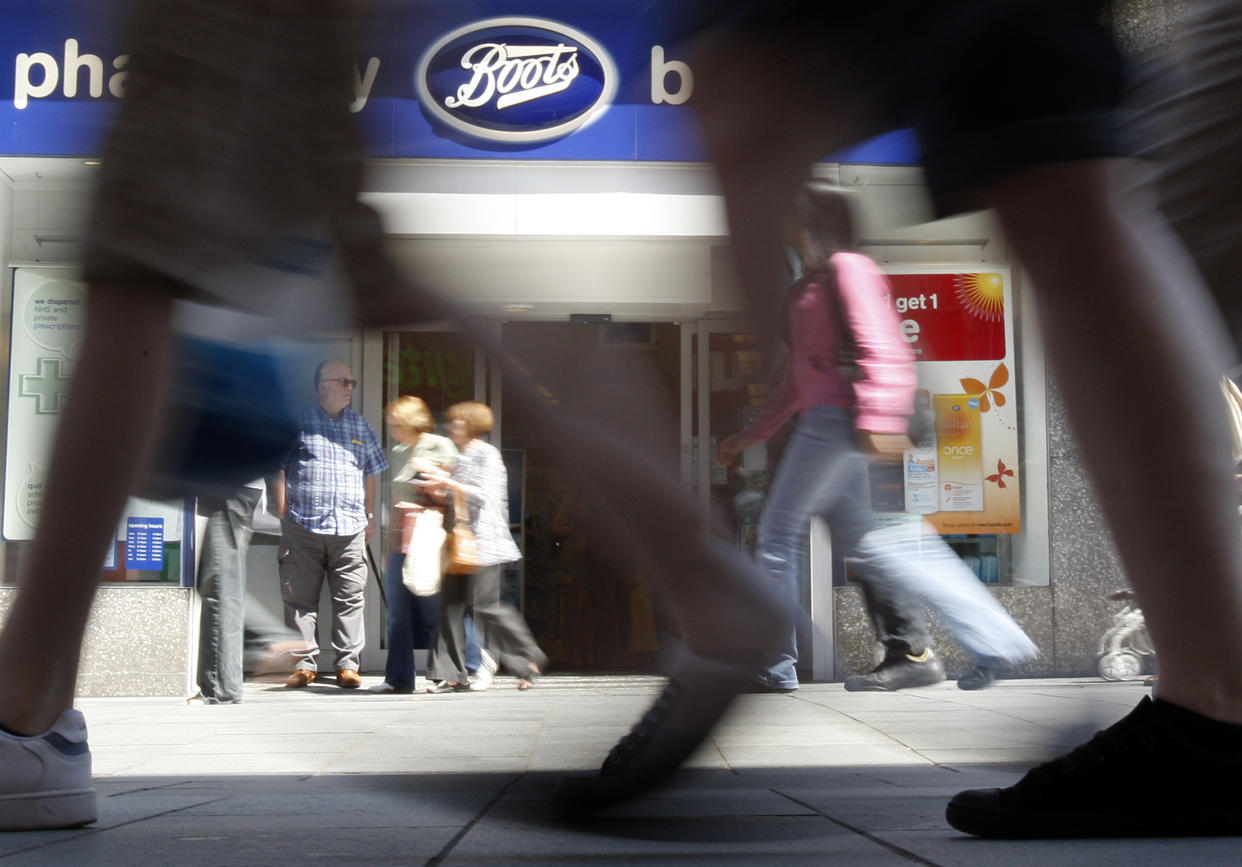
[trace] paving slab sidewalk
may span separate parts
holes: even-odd
[[[95,762],[100,820],[86,829],[0,834],[2,865],[218,864],[222,865],[337,864],[779,864],[784,863],[986,865],[1142,865],[1193,859],[1196,864],[1242,863],[1242,841],[1201,839],[1117,841],[990,842],[966,838],[944,824],[944,804],[962,788],[1009,784],[1029,765],[1061,753],[1125,714],[1147,691],[1140,683],[1107,683],[1096,679],[1010,680],[982,692],[963,692],[950,683],[899,693],[845,693],[839,684],[808,684],[792,695],[743,695],[712,737],[668,786],[586,823],[564,824],[550,816],[547,796],[560,773],[591,770],[649,704],[662,682],[651,676],[545,676],[534,691],[520,692],[504,677],[487,693],[381,696],[318,684],[303,690],[248,683],[244,703],[231,706],[190,705],[175,699],[83,699]]]

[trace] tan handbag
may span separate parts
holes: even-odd
[[[479,554],[477,540],[470,526],[468,505],[465,497],[459,490],[454,493],[454,524],[448,535],[448,560],[446,572],[450,574],[473,574],[479,567]]]

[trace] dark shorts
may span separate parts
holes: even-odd
[[[849,5],[810,0],[764,0],[734,4],[730,17],[715,24],[731,39],[770,38],[798,56],[789,66],[789,78],[814,79],[819,91],[808,90],[806,80],[790,82],[812,96],[815,104],[792,109],[844,114],[841,140],[825,141],[825,154],[874,135],[900,128],[915,129],[930,190],[941,216],[987,204],[976,195],[986,184],[1009,172],[1046,163],[1131,154],[1133,150],[1117,107],[1124,93],[1126,66],[1108,30],[1098,21],[1098,0],[881,0]],[[712,11],[704,9],[705,37],[712,38]]]
[[[361,146],[350,115],[353,20],[330,1],[308,4],[282,0],[139,0],[132,4],[126,91],[105,147],[88,235],[83,273],[90,282],[161,278],[173,293],[254,309],[265,284],[329,273],[333,216],[355,200],[361,169]]]

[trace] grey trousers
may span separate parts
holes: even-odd
[[[201,609],[197,681],[204,701],[211,703],[235,703],[242,699],[246,578],[246,554],[253,531],[253,514],[263,494],[259,489],[243,488],[227,500],[205,503],[208,517],[200,558],[197,584],[201,599]]]
[[[282,541],[278,552],[279,570],[286,622],[307,644],[307,651],[299,655],[298,669],[317,670],[318,647],[317,636],[317,616],[322,588],[326,576],[332,605],[332,646],[335,653],[335,670],[358,669],[365,639],[363,599],[367,576],[365,553],[365,530],[350,536],[329,535],[312,533],[286,517],[282,521]]]
[[[519,611],[500,599],[500,583],[504,566],[499,564],[480,567],[476,573],[469,575],[446,575],[443,580],[436,641],[428,666],[428,676],[433,680],[444,680],[465,684],[469,679],[465,659],[466,641],[464,619],[468,609],[472,613],[475,626],[481,630],[482,645],[505,667],[518,677],[532,677],[528,664],[534,664],[541,671],[546,667],[547,659],[537,644]]]
[[[199,508],[207,517],[197,579],[201,608],[197,679],[202,699],[209,704],[239,703],[243,696],[243,678],[248,662],[265,656],[272,643],[296,637],[253,599],[247,591],[247,551],[253,532],[253,514],[263,494],[259,489],[244,488],[226,500],[200,500]]]

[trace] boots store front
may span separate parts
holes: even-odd
[[[741,316],[720,195],[695,133],[689,100],[696,84],[688,52],[638,13],[644,2],[436,2],[385,13],[382,31],[356,58],[353,109],[370,149],[363,197],[383,214],[393,257],[421,282],[456,298],[530,371],[544,399],[568,419],[595,418],[668,466],[722,536],[753,550],[757,520],[783,443],[780,435],[727,468],[714,459],[716,443],[756,418],[772,375]],[[934,417],[939,440],[960,439],[974,457],[947,477],[917,476],[907,464],[878,467],[871,474],[872,507],[888,522],[915,511],[929,521],[1030,634],[1043,654],[1016,675],[1095,674],[1097,643],[1113,611],[1101,594],[1124,583],[1078,467],[1040,353],[1030,292],[997,226],[986,212],[933,222],[909,136],[895,134],[825,158],[814,171],[856,192],[859,244],[892,277],[894,303],[919,364],[922,412]],[[72,377],[87,293],[77,271],[102,131],[124,93],[126,59],[111,5],[72,0],[18,0],[0,37],[0,243],[5,355],[2,613],[38,518],[51,436]],[[557,671],[655,671],[662,640],[659,594],[640,566],[602,557],[582,533],[592,508],[515,400],[506,401],[506,377],[449,322],[365,330],[352,328],[337,286],[311,291],[298,307],[315,329],[291,353],[290,401],[313,402],[312,370],[321,359],[343,359],[360,381],[353,402],[385,440],[383,406],[400,394],[416,394],[437,414],[459,400],[482,399],[497,413],[490,440],[502,449],[510,472],[510,522],[525,558],[509,570],[506,584]],[[192,501],[131,500],[105,561],[81,678],[86,695],[191,694],[199,629],[194,564],[203,526]],[[800,646],[805,679],[837,680],[875,664],[874,632],[860,596],[823,525],[810,533]],[[282,617],[276,566],[278,522],[262,511],[248,558],[250,603]],[[374,576],[367,589],[364,672],[383,669],[385,604]],[[952,675],[969,661],[933,621],[937,650]],[[321,648],[330,648],[326,600],[320,618]],[[388,554],[383,532],[370,543],[378,563]],[[929,501],[910,492],[929,483],[940,493]],[[74,528],[55,528],[72,545]]]

